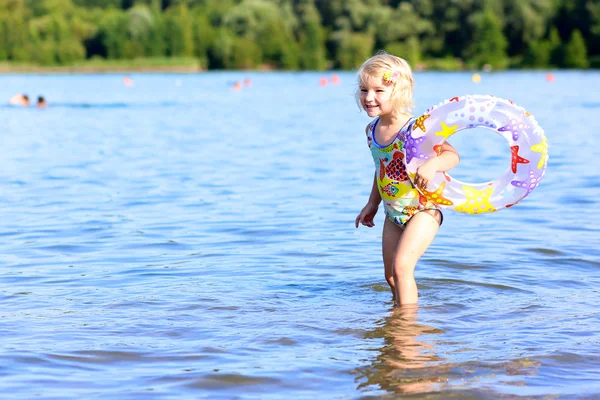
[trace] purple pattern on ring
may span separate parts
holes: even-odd
[[[409,164],[413,158],[424,159],[429,159],[429,157],[421,151],[420,146],[425,140],[425,137],[413,138],[412,133],[409,133],[406,138],[404,147],[406,154],[406,163]]]
[[[529,180],[519,181],[515,180],[511,181],[511,185],[512,185],[518,188],[522,188],[527,190],[525,194],[522,198],[523,198],[530,194],[538,185],[542,177],[541,175],[537,175],[534,170],[530,169],[529,172]]]
[[[521,131],[531,128],[531,125],[526,124],[522,117],[518,119],[513,119],[507,124],[497,129],[500,132],[505,132],[507,131],[511,133],[513,141],[518,141]]]

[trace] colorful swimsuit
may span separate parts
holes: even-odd
[[[428,200],[414,187],[407,174],[404,162],[403,148],[407,132],[411,127],[415,120],[414,118],[410,119],[400,131],[389,145],[382,147],[376,142],[374,133],[379,117],[371,123],[367,133],[368,144],[375,164],[378,190],[384,203],[385,215],[393,222],[401,227],[405,226],[411,217],[420,211],[430,209],[438,209],[434,203]]]

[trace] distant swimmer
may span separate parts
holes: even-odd
[[[126,75],[123,79],[126,87],[132,87],[133,85],[133,81],[131,77],[127,76]]]
[[[26,106],[26,107],[30,105],[29,98],[26,94],[18,94],[9,99],[9,104],[13,105],[22,106]]]
[[[37,103],[37,107],[40,108],[44,108],[48,107],[48,105],[44,97],[42,96],[38,96]]]

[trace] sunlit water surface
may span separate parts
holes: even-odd
[[[447,212],[440,233],[417,267],[420,309],[394,311],[380,260],[381,211],[375,228],[353,228],[354,219],[367,200],[374,171],[363,130],[369,119],[353,101],[354,74],[340,72],[341,84],[319,86],[320,73],[209,73],[194,75],[132,75],[134,87],[125,87],[122,75],[0,76],[0,96],[6,99],[18,92],[46,96],[51,106],[45,110],[0,106],[0,395],[16,399],[261,398],[389,398],[411,394],[418,398],[592,398],[600,395],[600,168],[600,72],[558,72],[554,82],[545,81],[545,72],[485,73],[479,85],[472,82],[470,73],[416,73],[416,113],[455,95],[478,93],[510,98],[533,114],[547,133],[550,149],[549,168],[539,187],[516,207],[481,217]],[[508,145],[491,131],[463,131],[451,139],[464,158],[455,175],[469,181],[493,179],[509,165]],[[249,77],[253,85],[234,92],[231,82]]]

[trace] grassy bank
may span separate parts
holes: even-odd
[[[195,73],[203,70],[198,60],[194,58],[150,58],[123,60],[107,60],[99,58],[80,61],[71,65],[66,65],[44,66],[35,64],[8,62],[0,62],[0,73],[31,73],[35,74],[52,73],[119,73],[142,72],[164,72]]]

